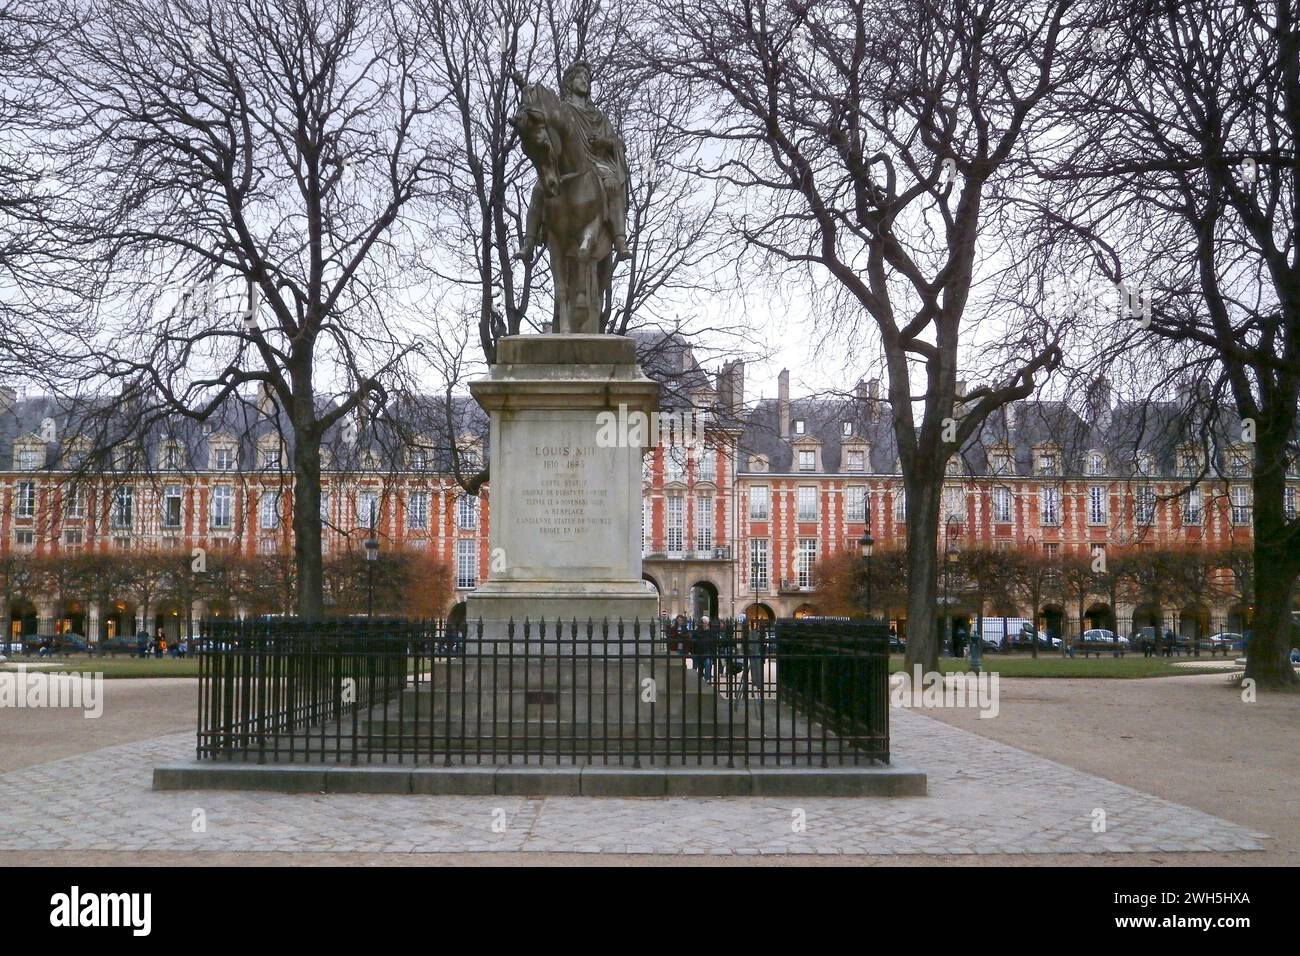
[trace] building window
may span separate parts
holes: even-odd
[[[1249,486],[1241,485],[1233,485],[1230,490],[1231,512],[1231,520],[1233,525],[1244,526],[1251,523],[1251,499]]]
[[[64,498],[64,518],[78,520],[84,518],[84,490],[79,486],[74,485],[67,488]]]
[[[16,517],[20,519],[32,519],[35,513],[36,495],[36,486],[34,481],[22,481],[17,484],[15,492],[15,509]]]
[[[1010,489],[996,486],[993,490],[993,505],[994,521],[998,523],[1011,523],[1013,503]]]
[[[111,525],[115,528],[131,528],[133,523],[133,488],[129,486],[122,486],[116,489],[111,514]]]
[[[797,435],[803,435],[805,432],[805,421],[802,419],[796,419],[794,422],[794,433]]]
[[[964,489],[960,486],[945,486],[942,493],[942,513],[941,517],[945,520],[949,518],[955,518],[959,521],[964,521],[966,516],[966,497]]]
[[[1135,519],[1138,524],[1148,525],[1154,522],[1156,497],[1154,490],[1148,487],[1138,488],[1135,498]]]
[[[30,471],[39,469],[43,465],[44,453],[44,448],[27,446],[19,449],[17,465],[18,470]]]
[[[1093,452],[1088,455],[1087,474],[1090,476],[1103,476],[1105,473],[1105,460],[1102,454],[1097,452]]]
[[[230,446],[219,446],[213,450],[213,469],[216,471],[231,471],[235,470],[236,464],[236,456],[234,447]]]
[[[215,529],[230,529],[233,524],[233,489],[229,486],[219,485],[213,488],[211,506],[211,527]]]
[[[80,550],[84,541],[83,532],[79,529],[72,529],[64,531],[63,542],[65,550],[74,551]]]
[[[330,496],[329,492],[322,490],[320,497],[320,505],[319,514],[322,525],[328,524],[330,520]]]
[[[112,539],[114,549],[121,551],[130,551],[132,547],[132,538],[125,536],[115,536]]]
[[[769,584],[769,542],[765,539],[750,539],[750,587],[753,592],[764,592],[768,590]]]
[[[261,536],[258,541],[258,553],[264,555],[276,554],[279,550],[279,543],[278,539],[272,536]]]
[[[684,481],[686,470],[686,448],[679,446],[668,447],[664,452],[665,472],[665,481]]]
[[[378,494],[374,491],[362,491],[357,494],[356,503],[356,519],[358,526],[367,529],[376,527],[378,519]]]
[[[696,532],[696,551],[712,552],[713,547],[714,527],[713,498],[708,495],[699,495],[696,500],[695,526]]]
[[[716,474],[717,466],[715,449],[707,445],[701,445],[698,449],[696,476],[697,480],[716,481]]]
[[[816,460],[815,452],[811,450],[801,449],[798,453],[798,469],[805,472],[814,471]]]
[[[29,529],[17,529],[15,532],[15,544],[17,548],[25,550],[34,548],[35,540],[34,530]]]
[[[173,485],[165,487],[162,505],[162,525],[167,528],[180,528],[182,520],[182,487]]]
[[[459,528],[463,530],[472,530],[478,527],[478,497],[466,494],[457,498],[457,523]]]
[[[165,448],[164,455],[164,468],[168,470],[178,470],[182,467],[181,462],[181,448],[175,444],[170,444]]]
[[[1297,516],[1297,507],[1298,489],[1294,486],[1287,486],[1284,490],[1284,514],[1287,521],[1294,521]]]
[[[423,471],[428,469],[430,459],[427,450],[420,448],[414,448],[409,451],[408,458],[409,469],[416,471]]]
[[[429,526],[429,494],[423,490],[412,493],[408,499],[407,508],[407,528],[413,530],[427,530]]]
[[[853,423],[845,420],[842,424],[841,434],[845,437],[849,437],[853,435]]]
[[[478,586],[478,540],[461,538],[457,540],[456,554],[457,588],[473,588]]]
[[[684,546],[684,499],[680,496],[671,496],[665,499],[666,511],[666,546],[669,554],[680,556]]]
[[[770,504],[769,487],[765,485],[756,485],[749,488],[749,519],[754,520],[768,520]]]
[[[996,452],[991,455],[990,462],[992,473],[996,475],[1011,474],[1014,470],[1012,466],[1011,456],[1008,453],[1004,452]]]
[[[1154,468],[1154,463],[1153,456],[1148,452],[1139,452],[1135,457],[1135,469],[1138,474],[1144,476],[1149,476],[1153,474]]]
[[[280,518],[280,497],[278,493],[272,492],[263,492],[259,501],[260,517],[260,525],[262,529],[274,529],[279,526]]]
[[[264,470],[271,470],[278,469],[281,464],[281,456],[278,448],[263,448],[260,453],[260,468]]]
[[[1059,544],[1055,542],[1045,542],[1043,545],[1043,556],[1046,561],[1051,562],[1055,562],[1059,557]]]
[[[846,492],[846,521],[866,521],[867,488],[865,486],[850,486]]]
[[[799,538],[796,568],[797,576],[796,585],[801,589],[811,588],[813,580],[813,569],[815,564],[817,551],[817,538]]]
[[[1235,478],[1248,477],[1250,468],[1249,460],[1246,454],[1241,452],[1235,452],[1230,455],[1229,472],[1229,476]]]
[[[1185,493],[1183,499],[1183,524],[1188,525],[1200,525],[1202,512],[1202,494],[1199,488],[1192,488]]]
[[[1179,474],[1181,477],[1190,478],[1198,476],[1201,470],[1201,466],[1199,458],[1195,453],[1185,452],[1179,456]]]
[[[816,521],[818,517],[818,489],[814,486],[800,486],[797,490],[797,521]]]
[[[1043,452],[1038,455],[1038,462],[1037,473],[1042,476],[1047,476],[1052,477],[1057,476],[1059,472],[1057,456],[1055,452]]]
[[[853,472],[861,472],[865,471],[865,453],[860,450],[852,450],[847,452],[846,463],[846,470]]]
[[[906,523],[906,493],[904,489],[900,489],[894,493],[893,502],[895,523]]]
[[[648,546],[651,541],[652,536],[653,504],[651,498],[643,498],[642,531],[642,551],[643,555],[648,553]]]
[[[1051,487],[1040,489],[1040,523],[1048,527],[1060,524],[1060,512],[1061,492],[1059,488]]]
[[[1107,495],[1105,486],[1089,486],[1089,523],[1093,525],[1106,525],[1108,518]]]

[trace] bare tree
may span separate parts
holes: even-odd
[[[732,223],[750,249],[789,272],[807,274],[820,288],[834,327],[854,339],[864,321],[872,323],[883,347],[905,487],[909,560],[908,663],[937,668],[935,552],[945,465],[993,410],[1032,393],[1038,377],[1054,368],[1061,356],[1049,328],[1021,328],[1008,337],[1000,369],[988,384],[957,395],[959,346],[979,310],[968,310],[982,250],[1009,184],[1025,167],[1027,121],[1059,79],[1064,1],[1027,8],[1012,2],[938,4],[919,0],[803,3],[733,0],[658,0],[657,34],[646,46],[647,59],[691,85],[705,117],[695,131],[724,155],[710,173],[748,195]]]
[[[1187,436],[1208,451],[1195,479],[1212,472],[1250,486],[1257,601],[1245,675],[1263,685],[1293,685],[1298,680],[1289,661],[1292,598],[1300,570],[1300,520],[1284,512],[1286,473],[1296,467],[1300,358],[1300,261],[1297,257],[1300,175],[1296,144],[1300,123],[1300,27],[1290,2],[1194,0],[1184,3],[1106,2],[1080,8],[1080,18],[1090,25],[1091,76],[1062,89],[1048,118],[1064,145],[1039,157],[1047,185],[1040,199],[1041,246],[1057,261],[1125,285],[1130,305],[1127,323],[1107,323],[1116,346],[1182,371],[1197,382],[1188,403]],[[1231,474],[1230,443],[1249,444],[1254,463],[1249,476]]]
[[[247,387],[261,386],[291,441],[297,610],[308,618],[322,614],[320,447],[324,432],[349,416],[369,414],[416,345],[404,323],[406,270],[424,240],[405,213],[438,177],[428,129],[440,95],[421,67],[426,36],[402,0],[185,0],[164,5],[138,0],[106,0],[86,22],[71,24],[47,71],[79,125],[59,151],[68,193],[54,206],[51,221],[82,267],[95,322],[75,331],[81,347],[74,366],[82,381],[119,383],[141,428],[178,416],[204,422]]]

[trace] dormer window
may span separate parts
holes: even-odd
[[[808,449],[801,449],[798,453],[798,465],[799,471],[815,471],[816,467],[816,455],[815,451]]]
[[[766,472],[768,468],[768,460],[766,456],[762,455],[751,455],[749,459],[749,471],[759,473]]]
[[[1106,470],[1105,458],[1100,452],[1094,451],[1089,453],[1087,461],[1087,474],[1092,477],[1103,476]]]
[[[1057,453],[1053,451],[1040,451],[1037,456],[1037,464],[1036,471],[1038,475],[1053,477],[1059,475],[1059,458]]]
[[[212,469],[221,472],[235,470],[237,463],[236,448],[231,445],[220,445],[212,448]]]
[[[44,449],[38,446],[20,446],[15,453],[17,470],[27,471],[36,470],[42,466],[44,458]]]
[[[846,470],[853,472],[861,472],[865,471],[865,453],[861,450],[849,450],[846,456]]]
[[[795,435],[801,435],[805,434],[806,427],[805,426],[805,420],[801,419],[796,419],[793,423]]]
[[[430,454],[427,448],[416,447],[410,450],[408,454],[408,463],[411,470],[419,471],[423,471],[428,469],[430,465]]]
[[[842,424],[841,434],[845,437],[849,437],[853,435],[853,423],[845,420]]]
[[[1249,476],[1250,466],[1250,461],[1246,452],[1242,451],[1234,451],[1230,454],[1229,461],[1229,476],[1235,478],[1242,478]]]
[[[170,442],[163,447],[162,461],[162,465],[165,470],[179,470],[182,466],[182,450],[178,443]]]
[[[990,464],[991,472],[996,475],[1001,475],[1010,474],[1014,471],[1011,454],[1006,449],[1000,449],[992,453],[990,457]]]
[[[40,440],[45,443],[54,443],[57,439],[57,426],[55,420],[47,417],[41,421],[39,431]]]
[[[1153,456],[1148,452],[1139,452],[1135,457],[1135,469],[1138,474],[1143,475],[1151,475],[1154,470],[1154,463]]]

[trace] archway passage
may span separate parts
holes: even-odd
[[[703,580],[697,582],[691,586],[691,615],[694,619],[698,620],[707,615],[713,621],[718,620],[718,588],[711,581]]]
[[[800,619],[819,616],[819,611],[814,605],[808,604],[802,604],[793,611],[793,618]]]
[[[1192,640],[1199,641],[1210,633],[1210,619],[1209,610],[1203,605],[1190,605],[1180,609],[1178,621],[1178,632],[1180,636]]]
[[[160,629],[169,645],[179,641],[187,632],[187,617],[180,601],[164,601],[159,606],[155,615],[153,635],[157,635]]]
[[[1099,628],[1114,631],[1116,622],[1114,611],[1107,603],[1097,603],[1092,605],[1086,610],[1084,618],[1084,629],[1094,629]]]
[[[1227,618],[1227,631],[1245,635],[1250,629],[1253,617],[1252,609],[1247,606],[1239,603],[1232,606],[1229,610]]]
[[[13,638],[20,638],[37,635],[39,628],[36,606],[29,599],[19,598],[11,602],[9,618],[9,635]]]
[[[112,639],[118,637],[130,637],[136,633],[136,609],[133,603],[125,601],[115,601],[108,604],[101,622],[101,639]]]
[[[1154,633],[1162,635],[1165,625],[1161,608],[1157,605],[1150,603],[1145,603],[1135,608],[1132,623],[1132,631],[1137,634],[1144,628],[1152,628]]]
[[[1041,629],[1048,639],[1055,638],[1064,639],[1065,613],[1063,608],[1058,605],[1049,604],[1044,606],[1040,613]]]
[[[84,607],[79,601],[66,601],[60,606],[58,618],[55,625],[56,632],[60,634],[74,634],[89,638],[86,631],[87,622]]]
[[[756,602],[745,608],[744,612],[746,621],[750,628],[771,625],[775,619],[775,614],[769,606]]]
[[[460,632],[464,632],[467,620],[467,607],[466,602],[462,601],[454,605],[447,617],[446,626],[448,631],[454,630]]]

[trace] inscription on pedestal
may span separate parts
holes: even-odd
[[[532,530],[552,540],[578,540],[587,535],[608,530],[612,524],[608,504],[608,488],[592,487],[589,475],[589,464],[598,450],[596,445],[539,445],[532,448],[534,462],[533,481],[521,489],[521,500],[528,513],[515,515],[515,524]]]

